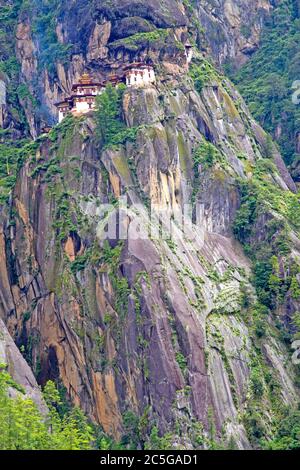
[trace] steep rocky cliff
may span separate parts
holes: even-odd
[[[286,163],[291,167],[294,180],[299,182],[299,164],[300,144],[299,121],[299,87],[300,65],[299,57],[300,23],[300,5],[299,0],[287,0],[277,2],[271,14],[265,22],[261,37],[259,49],[241,69],[237,74],[236,67],[228,67],[227,71],[231,70],[232,76],[247,101],[251,105],[251,110],[255,117],[279,144]]]
[[[46,407],[36,380],[32,371],[15,344],[2,320],[0,320],[0,366],[1,368],[5,367],[12,378],[19,386],[23,387],[24,395],[34,401],[40,411],[44,414],[46,413]],[[12,396],[16,396],[16,390],[11,387],[10,394]]]
[[[196,13],[200,26],[199,44],[214,57],[217,63],[221,64],[232,61],[236,66],[240,66],[245,63],[252,54],[258,49],[260,42],[260,36],[264,21],[271,13],[274,2],[267,0],[255,0],[250,2],[246,0],[237,0],[203,1],[199,0],[197,3]],[[191,15],[195,18],[195,10]]]
[[[258,47],[263,20],[269,13],[272,7],[271,2],[259,0],[253,2],[226,0],[215,2],[166,1],[162,3],[155,0],[146,3],[140,0],[126,2],[122,0],[78,2],[39,1],[31,0],[26,7],[20,7],[19,20],[16,37],[17,57],[21,64],[21,79],[28,87],[28,94],[22,99],[32,136],[35,138],[41,126],[55,121],[56,111],[53,103],[70,92],[71,87],[85,69],[93,70],[95,78],[107,78],[108,74],[134,59],[152,58],[158,61],[164,60],[169,63],[169,70],[179,70],[185,64],[183,46],[189,32],[203,53],[211,55],[220,64],[231,61],[241,66]],[[35,97],[39,103],[37,113],[31,96]]]
[[[183,45],[191,23],[186,2],[141,1],[87,2],[53,2],[57,43],[51,48],[39,36],[42,20],[32,32],[32,19],[23,10],[17,30],[17,51],[23,79],[39,103],[24,97],[24,106],[32,135],[38,135],[41,123],[56,119],[54,102],[65,95],[83,70],[90,70],[96,78],[103,78],[130,62],[150,57],[156,66],[157,84],[148,88],[124,90],[119,117],[128,132],[118,145],[111,145],[99,130],[106,111],[102,109],[83,118],[67,118],[47,135],[42,135],[20,151],[18,178],[9,202],[1,211],[0,315],[42,385],[50,379],[62,382],[70,399],[117,441],[126,435],[129,420],[134,430],[137,447],[151,444],[150,434],[157,427],[161,436],[168,433],[173,447],[212,448],[222,442],[225,447],[246,449],[261,446],[272,437],[287,409],[296,409],[299,398],[296,367],[292,362],[291,340],[297,332],[300,293],[299,282],[299,202],[295,186],[275,146],[253,119],[236,89],[195,50],[194,66],[188,71]],[[148,218],[149,208],[154,206],[162,212],[162,220]],[[184,234],[180,227],[180,215],[189,208]],[[117,203],[121,196],[127,199],[128,208]],[[202,1],[200,11],[212,12]],[[173,235],[168,236],[168,215]],[[73,44],[70,51],[59,46]],[[43,64],[46,49],[49,62]],[[104,236],[111,225],[115,230]]]

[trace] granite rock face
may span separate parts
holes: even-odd
[[[42,414],[46,414],[47,408],[42,397],[42,395],[33,373],[15,344],[6,327],[2,320],[0,318],[0,361],[1,365],[5,365],[7,367],[7,371],[17,384],[23,387],[26,398],[29,398],[33,400]],[[9,393],[14,397],[15,393],[12,388]]]
[[[297,402],[298,391],[293,384],[294,374],[287,352],[277,337],[265,338],[261,356],[257,355],[254,339],[243,302],[246,289],[248,299],[255,303],[255,292],[251,284],[250,263],[232,232],[232,224],[241,203],[237,180],[250,178],[250,167],[262,157],[264,133],[252,119],[238,95],[226,81],[214,82],[198,93],[185,73],[166,79],[162,72],[156,87],[126,90],[123,101],[124,121],[138,128],[135,143],[128,143],[118,149],[103,149],[96,136],[93,116],[72,122],[37,142],[19,176],[12,200],[13,225],[4,224],[2,233],[1,296],[0,312],[17,344],[29,348],[39,383],[43,384],[49,379],[60,379],[73,402],[78,405],[109,434],[118,439],[123,433],[123,415],[129,410],[158,424],[161,433],[173,430],[175,436],[175,422],[181,427],[181,437],[174,437],[178,446],[197,446],[193,437],[196,422],[204,423],[204,435],[208,435],[212,418],[219,436],[225,431],[226,441],[233,440],[238,448],[251,448],[242,417],[247,413],[252,387],[253,364],[261,360],[274,379],[281,384],[282,400],[292,406]],[[163,211],[163,230],[167,230],[166,214],[180,214],[191,200],[197,202],[199,222],[197,230],[188,229],[187,239],[183,238],[176,224],[172,226],[174,240],[136,236],[136,229],[157,231],[157,220],[147,220],[147,208],[150,203]],[[193,156],[197,147],[208,140],[219,152],[221,160],[211,167],[199,166],[197,179]],[[106,243],[102,237],[112,217],[119,217],[119,226],[127,226],[128,236],[118,244],[119,234],[110,234]],[[287,192],[291,182],[283,167],[278,165],[275,184]],[[114,214],[114,200],[125,195],[130,206],[124,215],[122,207]],[[266,397],[264,408],[265,417],[272,413],[272,405]],[[111,205],[104,215],[100,208],[103,203]]]
[[[21,14],[17,31],[17,56],[21,63],[21,79],[28,85],[31,92],[40,102],[40,112],[38,117],[28,102],[23,103],[32,136],[36,137],[43,125],[55,122],[58,117],[54,103],[70,93],[72,85],[85,70],[89,70],[96,79],[106,79],[111,72],[120,73],[123,67],[134,61],[151,60],[155,63],[166,63],[169,73],[178,73],[186,67],[186,61],[183,45],[189,36],[193,38],[202,52],[213,57],[217,64],[232,62],[238,67],[242,65],[259,46],[259,38],[264,19],[272,9],[272,3],[268,0],[257,0],[250,2],[243,0],[224,0],[213,2],[198,0],[192,4],[178,0],[167,0],[163,2],[152,0],[145,2],[141,0],[85,1],[61,2],[55,13],[56,38],[61,47],[70,47],[70,54],[60,60],[52,59],[50,54],[46,68],[42,58],[43,51],[41,47],[46,31],[35,32],[35,17],[41,14],[39,3],[32,0],[32,9]],[[50,50],[55,46],[45,43]]]
[[[17,52],[24,82],[39,100],[38,113],[27,102],[24,107],[32,136],[37,136],[42,125],[56,122],[55,102],[69,94],[73,84],[86,69],[97,79],[104,79],[133,61],[150,58],[156,67],[157,84],[148,88],[125,90],[121,112],[125,124],[135,130],[135,138],[118,147],[105,147],[99,138],[93,113],[81,119],[67,119],[49,134],[40,136],[30,147],[27,160],[21,169],[8,208],[1,210],[0,251],[0,315],[17,345],[23,347],[41,386],[50,379],[62,382],[70,399],[117,441],[125,433],[124,416],[131,410],[144,424],[141,440],[146,440],[156,424],[161,435],[171,431],[176,448],[206,448],[214,427],[216,441],[242,449],[256,447],[248,427],[253,415],[258,374],[261,393],[261,416],[267,437],[272,435],[272,420],[279,406],[295,407],[299,398],[290,351],[282,341],[276,327],[278,319],[288,323],[300,306],[290,291],[265,321],[268,335],[257,338],[251,307],[256,301],[250,262],[233,233],[233,224],[242,203],[241,185],[251,181],[256,168],[261,165],[262,179],[291,198],[296,188],[279,154],[274,150],[271,162],[265,158],[267,135],[254,121],[240,96],[228,81],[215,71],[197,91],[189,75],[183,45],[190,31],[196,41],[200,39],[191,27],[190,10],[180,1],[79,1],[73,2],[62,1],[55,21],[57,38],[61,45],[73,44],[69,61],[56,61],[50,69],[41,64],[41,40],[32,26],[34,17],[23,11],[17,31]],[[203,46],[220,64],[231,57],[241,64],[257,41],[262,16],[271,8],[268,1],[245,2],[239,1],[198,2],[197,13],[205,28],[206,42]],[[268,223],[278,226],[282,216],[260,201],[262,207],[248,243],[251,248],[276,239],[276,232],[270,236]],[[189,221],[198,221],[197,228],[188,223],[184,238],[178,221],[187,207],[191,209]],[[291,263],[300,259],[300,243],[296,232],[292,232]],[[240,33],[247,18],[253,19],[247,42]],[[146,217],[150,205],[161,211],[161,221]],[[212,160],[196,158],[202,145],[213,155]],[[279,259],[282,280],[290,275],[289,268]],[[127,197],[128,209],[115,207],[119,197]],[[103,239],[110,222],[119,229]],[[171,226],[173,238],[163,236]],[[196,64],[203,64],[203,57],[196,55]],[[151,236],[136,236],[151,229]],[[218,40],[212,36],[220,30]]]
[[[255,0],[250,2],[246,0],[223,0],[213,1],[197,0],[197,7],[198,18],[203,29],[204,48],[206,44],[209,52],[218,63],[222,64],[227,61],[232,62],[237,66],[241,66],[259,47],[260,35],[265,18],[271,13],[273,1],[267,0]]]

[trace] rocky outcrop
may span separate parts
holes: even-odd
[[[0,77],[0,127],[4,127],[5,118],[6,110],[6,83],[5,76],[1,74]]]
[[[258,217],[251,227],[248,250],[264,243],[275,243],[279,237],[276,231],[283,219],[292,242],[290,265],[281,254],[276,281],[289,278],[292,267],[300,259],[298,232],[280,211],[288,206],[296,189],[278,152],[266,157],[267,136],[251,117],[243,101],[231,84],[197,54],[201,86],[197,90],[188,74],[184,46],[189,28],[196,38],[187,2],[124,0],[91,2],[92,8],[80,0],[74,2],[62,1],[55,13],[55,31],[60,53],[68,43],[73,46],[67,60],[60,59],[41,65],[41,38],[32,27],[33,11],[22,14],[17,33],[17,49],[22,71],[22,79],[39,99],[38,114],[26,99],[24,106],[32,135],[38,135],[42,123],[56,123],[55,102],[66,95],[85,69],[101,80],[135,60],[151,59],[157,66],[157,84],[148,88],[125,90],[121,116],[133,135],[120,146],[105,146],[99,137],[94,114],[82,119],[68,119],[29,145],[10,202],[9,213],[1,212],[0,251],[0,314],[10,333],[32,366],[40,385],[50,379],[63,382],[69,398],[117,441],[124,432],[124,417],[129,411],[144,423],[142,440],[146,440],[156,424],[161,435],[170,431],[178,448],[207,447],[212,439],[243,449],[258,446],[249,424],[259,396],[265,438],[272,436],[273,422],[283,406],[295,407],[300,393],[294,383],[295,371],[276,325],[280,320],[288,324],[300,306],[290,291],[264,320],[267,334],[260,336],[256,333],[257,312],[253,310],[257,300],[251,273],[251,263],[233,234],[233,224],[244,200],[241,186],[251,184],[258,172],[270,195],[274,192],[275,208],[260,193]],[[220,1],[202,2],[198,6],[199,18],[206,32],[206,47],[220,64],[231,57],[241,64],[257,44],[262,18],[270,7],[269,2]],[[249,33],[240,35],[248,19],[252,19]],[[116,206],[119,197],[126,198],[128,206]],[[182,228],[180,221],[186,210],[188,223]],[[149,206],[156,207],[155,216],[149,219]]]
[[[94,11],[86,6],[86,2],[62,2],[57,12],[57,26],[54,35],[61,46],[71,48],[65,60],[55,60],[49,55],[47,63],[42,65],[44,69],[51,69],[51,74],[44,72],[42,81],[36,64],[41,61],[40,34],[31,32],[31,26],[35,21],[34,17],[42,14],[35,6],[28,15],[23,16],[17,30],[17,56],[21,63],[23,80],[30,86],[32,82],[40,84],[40,90],[32,90],[41,102],[43,110],[40,123],[33,121],[34,110],[25,109],[34,137],[40,126],[48,123],[55,122],[57,113],[54,103],[69,94],[72,85],[86,69],[90,70],[96,79],[106,79],[111,72],[120,73],[122,67],[133,61],[150,59],[156,63],[165,62],[170,73],[177,73],[187,66],[183,46],[190,31],[198,42],[199,48],[213,56],[217,63],[222,64],[227,61],[232,61],[240,67],[259,46],[259,38],[264,18],[270,12],[271,6],[269,1],[259,0],[250,3],[243,0],[225,0],[215,3],[200,1],[193,7],[184,6],[180,1],[168,1],[163,3],[153,0],[147,2],[130,0],[126,1],[115,0],[111,2],[94,2]],[[48,44],[49,51],[56,48],[58,44]],[[202,26],[199,34],[198,22]],[[84,8],[84,14],[79,14]]]
[[[26,22],[20,22],[17,27],[16,36],[16,48],[18,56],[17,56],[21,64],[22,68],[22,73],[25,79],[30,83],[37,71],[37,63],[36,48],[33,42],[31,34],[31,27],[28,21]]]
[[[284,366],[288,356],[277,335],[271,339],[265,338],[261,357],[256,353],[255,338],[246,319],[250,314],[243,303],[245,292],[253,304],[255,295],[250,278],[250,263],[232,233],[232,223],[241,204],[238,180],[251,178],[252,165],[262,158],[263,132],[258,130],[240,97],[224,79],[213,80],[198,94],[189,78],[184,74],[159,81],[157,87],[126,90],[123,101],[124,118],[128,126],[136,128],[136,140],[117,149],[103,149],[95,136],[95,125],[92,114],[83,121],[70,119],[35,144],[19,176],[12,200],[13,223],[9,229],[4,225],[5,240],[2,259],[11,261],[1,264],[2,299],[0,311],[18,345],[23,345],[33,364],[40,384],[51,378],[62,380],[70,398],[117,440],[123,433],[123,414],[130,410],[139,416],[147,416],[147,433],[156,422],[162,434],[173,429],[177,421],[182,435],[176,437],[177,446],[197,446],[192,438],[196,422],[202,422],[207,440],[212,419],[219,437],[225,428],[226,442],[233,440],[238,448],[250,448],[251,444],[242,418],[247,415],[251,400],[253,368],[259,364],[279,383],[287,385],[284,401],[293,406],[297,399],[293,368]],[[178,216],[191,201],[197,205],[198,229],[188,224],[184,238],[177,223],[169,219],[174,237],[157,238],[158,218],[148,219],[147,212],[150,202],[162,212],[162,231],[168,230],[167,215]],[[215,160],[208,164],[205,159],[195,166],[195,153],[201,144],[214,149]],[[117,226],[129,233],[125,239],[113,231],[103,240],[103,235],[117,216]],[[283,166],[277,170],[275,184],[288,192]],[[115,198],[127,196],[128,208],[115,211]],[[274,411],[266,393],[262,413],[269,417]],[[151,238],[137,235],[150,228]],[[280,365],[273,369],[280,349]],[[262,381],[267,391],[267,379],[262,371]]]
[[[1,367],[5,366],[8,372],[15,382],[24,389],[26,398],[32,399],[37,406],[41,413],[45,415],[47,412],[47,408],[42,397],[42,394],[31,369],[21,354],[8,332],[2,320],[0,318],[0,361]],[[16,392],[12,389],[10,389],[10,395],[14,396]]]
[[[265,18],[268,16],[272,8],[272,2],[268,0],[256,0],[250,2],[246,0],[224,0],[213,2],[202,0],[197,1],[198,18],[204,31],[200,41],[200,46],[204,49],[208,46],[208,51],[220,65],[226,62],[233,62],[236,66],[240,66],[259,48],[260,36]]]

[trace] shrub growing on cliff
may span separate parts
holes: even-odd
[[[251,233],[253,223],[255,222],[257,210],[257,193],[255,187],[247,182],[241,181],[240,184],[241,202],[241,206],[237,214],[234,222],[233,229],[235,236],[243,243],[247,242],[248,238]]]
[[[33,19],[32,31],[38,39],[40,45],[39,49],[40,61],[41,66],[48,69],[52,74],[56,74],[56,62],[60,62],[64,63],[68,61],[70,57],[70,53],[73,46],[70,44],[62,44],[58,39],[56,30],[57,24],[57,18],[60,14],[61,4],[60,0],[45,0],[42,2],[39,0],[30,0],[28,7],[31,11]]]
[[[7,200],[10,193],[15,183],[17,173],[28,154],[27,152],[28,148],[28,141],[24,140],[21,140],[14,142],[10,140],[5,130],[3,133],[4,135],[5,143],[0,143],[0,204],[4,204]],[[1,139],[1,133],[0,136]]]
[[[172,434],[168,433],[161,437],[159,435],[158,427],[154,426],[151,431],[150,437],[149,441],[145,444],[145,449],[150,450],[171,450],[173,446],[172,444],[173,438]]]
[[[193,156],[194,170],[197,175],[199,165],[202,165],[204,169],[210,168],[218,162],[221,163],[223,159],[221,154],[217,148],[213,144],[205,140],[194,150],[192,158]]]
[[[122,118],[122,101],[124,90],[124,86],[120,85],[117,89],[110,84],[106,88],[105,92],[100,95],[97,99],[96,113],[97,131],[98,136],[106,147],[118,146],[125,143],[128,140],[134,141],[136,136],[136,128],[127,128]]]
[[[113,140],[114,136],[124,129],[124,124],[121,120],[121,103],[122,95],[119,89],[115,88],[110,84],[106,88],[105,92],[97,98],[97,130],[99,135],[103,140],[104,144],[108,144]]]
[[[271,450],[300,450],[300,411],[287,411],[285,417],[279,424],[277,432],[275,438],[270,441],[263,441],[262,445],[264,449]]]
[[[299,53],[300,27],[299,11],[295,12],[299,2],[292,0],[285,0],[277,3],[266,23],[261,38],[261,44],[257,51],[237,73],[235,69],[228,70],[247,102],[255,118],[259,120],[266,130],[274,135],[276,129],[280,129],[278,140],[283,154],[287,163],[292,163],[297,158],[296,141],[295,137],[299,128],[299,106],[295,106],[292,102],[292,95],[293,91],[291,87],[294,81],[299,79],[300,73],[300,58]]]
[[[190,71],[190,75],[194,82],[195,87],[198,93],[201,93],[204,87],[211,82],[219,79],[218,74],[214,67],[205,59],[202,58],[198,61],[199,63],[192,65]]]
[[[128,49],[132,51],[137,51],[139,48],[152,46],[155,44],[159,46],[163,47],[169,35],[169,31],[165,29],[155,29],[157,30],[146,32],[139,32],[135,34],[115,41],[110,43],[110,47],[115,48],[121,47]],[[182,47],[182,44],[175,41],[179,48],[179,43]]]

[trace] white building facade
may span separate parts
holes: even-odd
[[[140,63],[135,63],[127,67],[126,71],[119,76],[115,75],[111,75],[105,83],[95,83],[88,74],[83,74],[78,83],[72,86],[72,95],[64,100],[56,104],[58,111],[58,119],[59,123],[65,118],[67,114],[71,113],[75,116],[79,116],[87,113],[95,109],[97,96],[104,92],[106,83],[110,83],[116,87],[122,82],[126,81],[126,85],[129,87],[140,87],[149,86],[156,83],[156,78],[153,66]]]
[[[66,100],[66,101],[58,103],[56,105],[58,109],[58,122],[60,123],[64,118],[70,111],[71,110],[70,106],[70,102]]]
[[[87,74],[83,74],[78,83],[73,85],[72,90],[73,94],[65,100],[56,104],[58,111],[58,118],[59,124],[67,114],[71,113],[76,116],[81,116],[79,115],[85,114],[95,109],[96,101],[96,97],[102,93],[105,89],[102,83],[96,83],[92,81],[91,77]]]
[[[193,48],[190,42],[188,40],[185,45],[185,50],[187,61],[188,66],[191,62],[193,58]]]
[[[156,83],[156,78],[155,73],[153,67],[149,65],[139,64],[132,64],[128,69],[125,74],[126,78],[126,85],[129,87],[142,87],[151,85]]]

